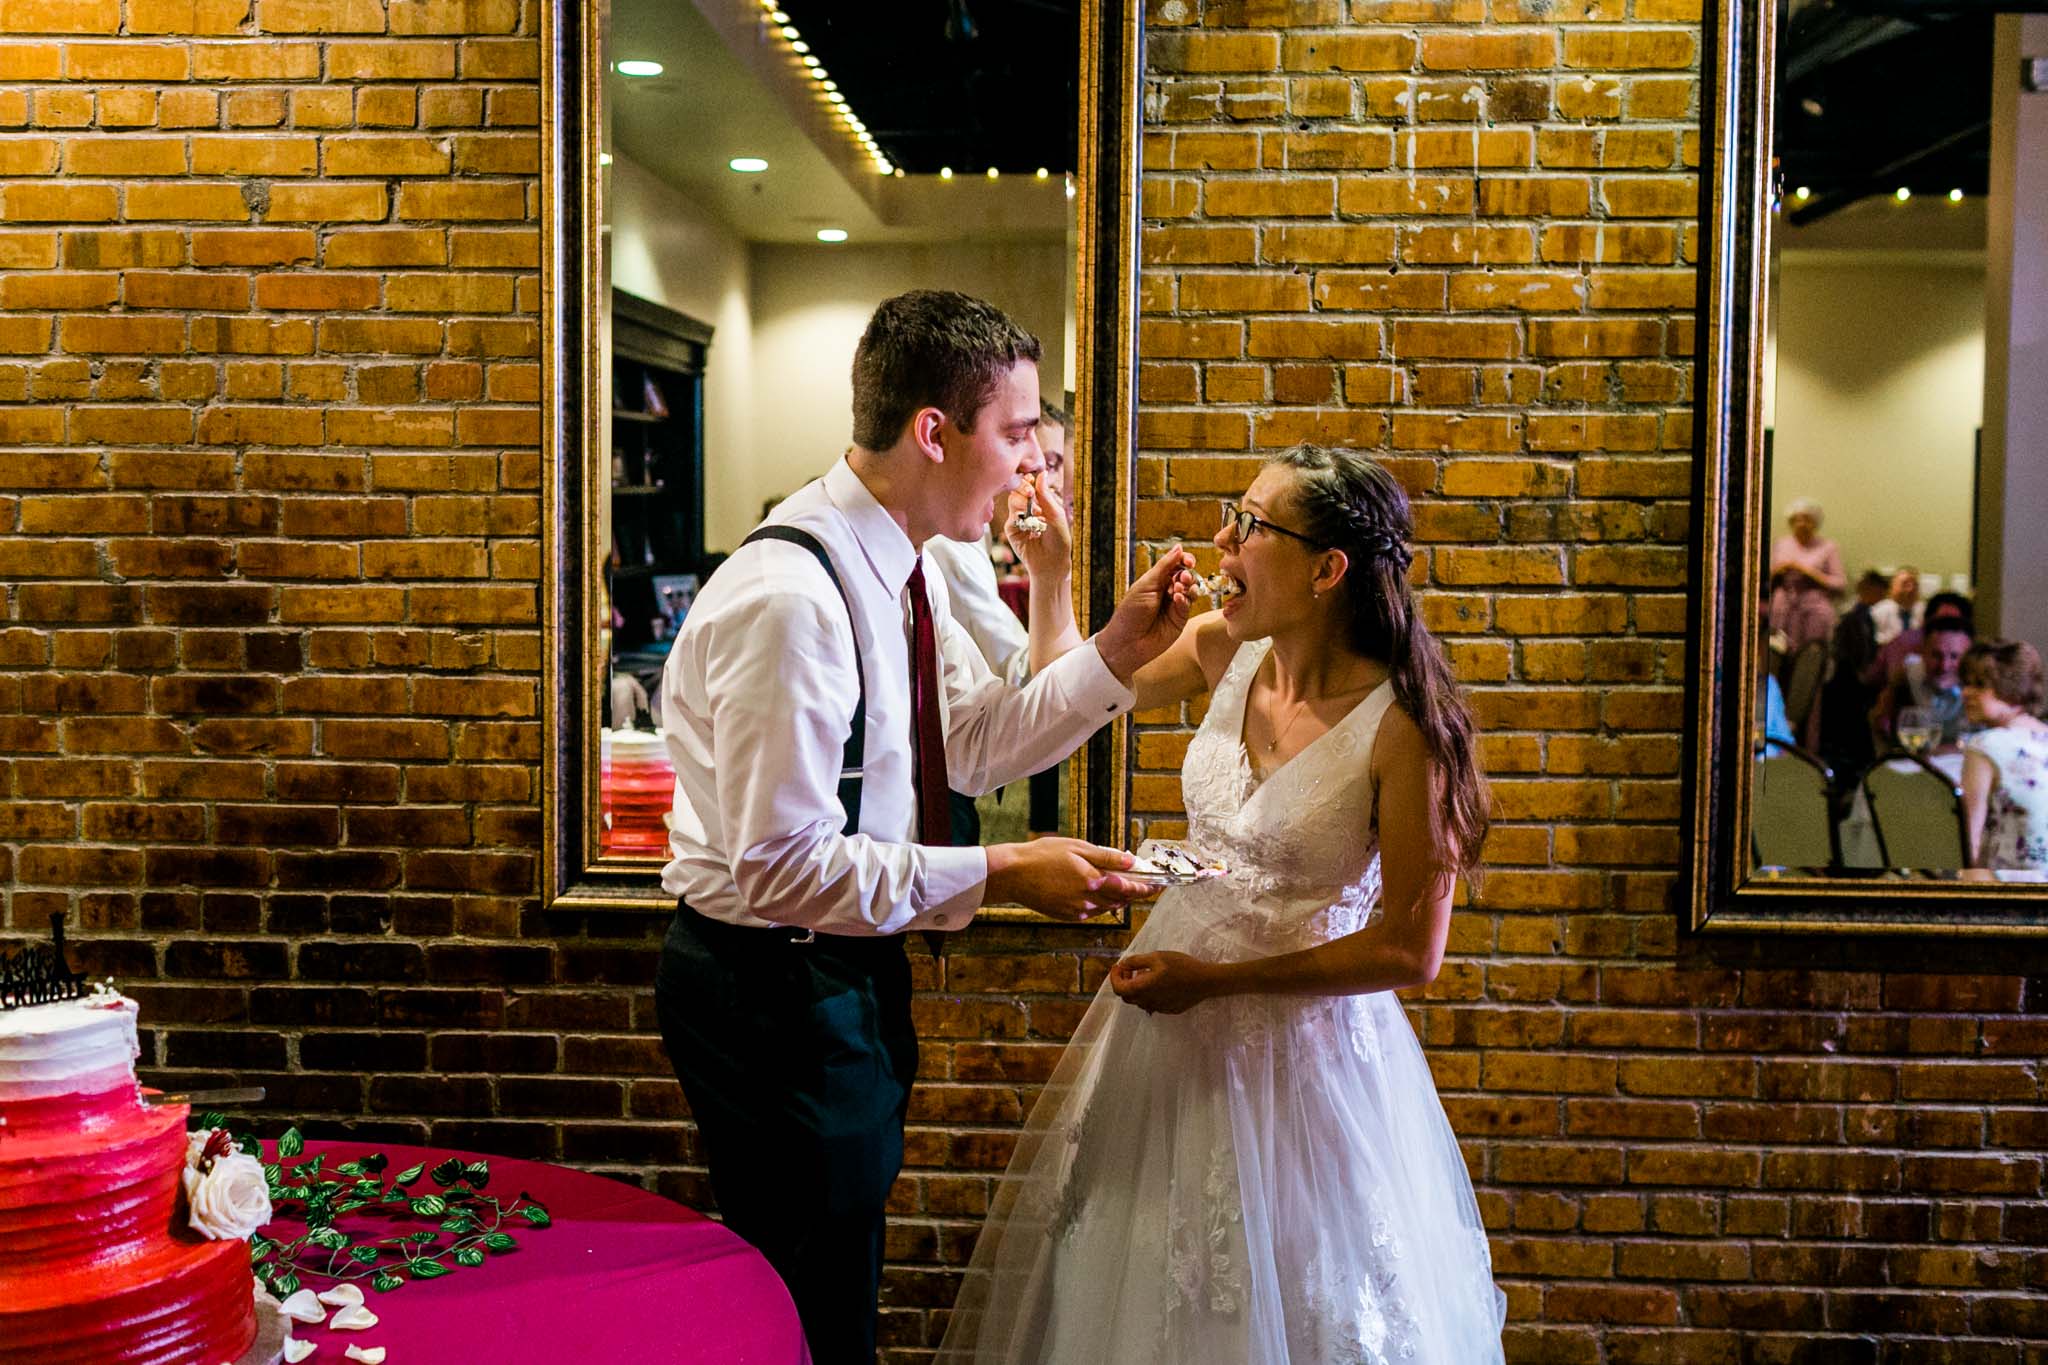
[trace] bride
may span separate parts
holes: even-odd
[[[1391,475],[1364,455],[1302,446],[1267,465],[1218,533],[1222,571],[1241,591],[1135,679],[1140,709],[1213,694],[1182,773],[1191,846],[1228,875],[1166,892],[1095,1000],[1031,1115],[982,1233],[938,1357],[943,1362],[1041,1362],[1045,1365],[1477,1365],[1500,1360],[1504,1309],[1466,1168],[1395,990],[1429,983],[1443,958],[1455,875],[1474,864],[1489,818],[1469,714],[1407,583],[1409,504]]]

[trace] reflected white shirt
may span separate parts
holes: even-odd
[[[953,619],[965,630],[993,672],[1014,686],[1021,686],[1030,674],[1030,644],[1028,632],[1011,607],[1001,597],[986,537],[978,542],[963,542],[937,536],[923,547],[928,571],[936,570],[944,580]]]
[[[710,579],[691,607],[664,669],[661,688],[666,747],[677,775],[664,888],[708,917],[743,925],[779,924],[859,936],[963,927],[981,903],[988,870],[984,850],[917,845],[911,737],[906,583],[918,556],[904,532],[843,459],[776,508],[770,521],[802,528],[822,542],[852,603],[854,619],[809,551],[778,541],[744,546]],[[973,796],[1054,765],[1135,700],[1090,644],[1071,651],[1019,689],[998,679],[950,615],[943,577],[927,568],[926,580],[938,636],[950,785]],[[865,772],[858,832],[847,836],[837,791],[844,746],[859,693],[855,648],[866,683]]]

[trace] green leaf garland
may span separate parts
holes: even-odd
[[[508,1203],[483,1192],[491,1179],[488,1162],[447,1158],[428,1172],[423,1162],[384,1180],[390,1159],[380,1152],[340,1163],[324,1174],[325,1154],[304,1158],[305,1138],[294,1125],[277,1140],[276,1160],[263,1166],[269,1196],[275,1213],[296,1206],[306,1223],[306,1231],[287,1242],[257,1234],[250,1239],[252,1271],[267,1290],[281,1300],[301,1287],[302,1277],[325,1281],[366,1280],[375,1292],[390,1292],[411,1280],[429,1280],[485,1264],[486,1256],[514,1252],[519,1244],[503,1226],[516,1219],[536,1229],[551,1225],[550,1213],[523,1191]],[[345,1215],[368,1208],[386,1217],[412,1216],[434,1220],[438,1227],[358,1240],[361,1233],[339,1226]],[[226,1127],[226,1116],[210,1112],[197,1117],[194,1128]],[[411,1192],[425,1173],[438,1189],[429,1195]],[[242,1151],[258,1151],[256,1138],[245,1135],[237,1144]]]

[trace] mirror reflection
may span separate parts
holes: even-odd
[[[661,741],[658,680],[668,649],[702,582],[780,500],[823,473],[847,448],[851,421],[850,361],[864,325],[880,301],[913,288],[954,289],[993,302],[1040,339],[1046,485],[1072,505],[1077,491],[1066,477],[1073,395],[1078,2],[977,7],[964,25],[952,6],[849,7],[823,0],[613,0],[603,32],[601,219],[608,419],[596,468],[606,636],[593,656],[603,729],[588,741],[601,766],[593,845],[605,861],[664,861],[673,779]],[[998,534],[980,543],[936,546],[956,614],[995,672],[1019,681],[1030,666],[1024,620],[1029,588],[1023,565]],[[1014,842],[1040,832],[1076,832],[1063,767],[973,801],[955,798],[955,840]]]
[[[2023,125],[2016,111],[2020,62],[1994,60],[2007,20],[1981,13],[1901,16],[1795,0],[1782,12],[1775,106],[1764,398],[1763,541],[1757,545],[1759,658],[1750,807],[1752,868],[1828,876],[2040,880],[2048,876],[2048,738],[2039,647],[2048,637],[2048,614],[2031,586],[2048,551],[2038,501],[2028,514],[2031,469],[2048,457],[2048,421],[2013,339],[2048,318],[2048,303],[2027,287],[2029,246],[2048,203],[2024,193],[2025,156],[2048,157],[2048,137]]]

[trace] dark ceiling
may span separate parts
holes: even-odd
[[[870,0],[780,0],[781,6],[892,163],[913,174],[932,174],[947,166],[959,173],[1030,173],[1042,167],[1058,174],[1075,169],[1079,0]]]
[[[1810,222],[1865,197],[1893,194],[1902,185],[1916,195],[1945,195],[1954,188],[1976,197],[1987,191],[1993,11],[1962,0],[1833,0],[1810,0],[1782,9],[1781,72],[1774,151],[1780,161],[1780,188],[1792,222]],[[1801,185],[1812,192],[1804,202],[1794,196]]]

